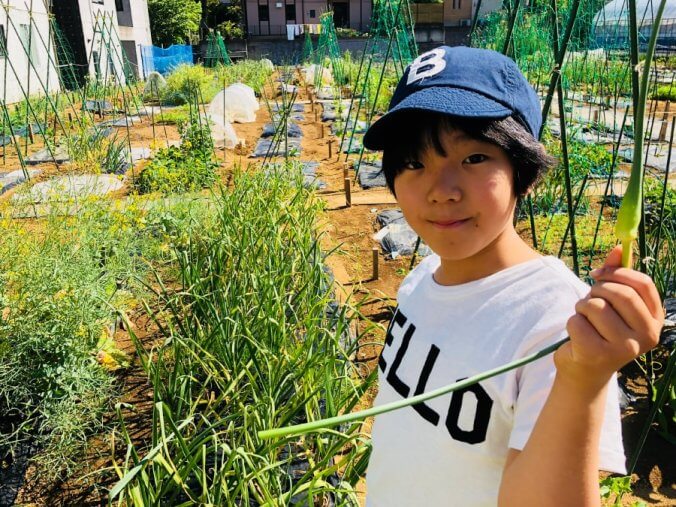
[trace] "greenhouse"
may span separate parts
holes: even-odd
[[[593,44],[598,48],[602,48],[628,51],[629,45],[629,9],[627,0],[612,0],[603,7],[596,15],[594,19],[594,33]],[[667,0],[662,18],[658,35],[656,52],[667,53],[676,49],[676,0]],[[645,51],[659,3],[651,0],[638,0],[636,4],[639,28],[639,41],[641,51]]]

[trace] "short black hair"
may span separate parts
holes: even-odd
[[[455,117],[435,112],[421,111],[401,111],[399,116],[386,133],[382,161],[382,168],[389,188],[394,195],[394,181],[397,175],[403,171],[407,163],[413,160],[418,160],[427,149],[432,148],[442,156],[446,155],[440,140],[440,132],[448,130],[460,130],[472,138],[498,146],[506,152],[514,171],[514,190],[517,198],[522,198],[535,185],[546,171],[556,163],[556,159],[548,155],[543,147],[524,126],[511,116],[503,119],[480,119]]]

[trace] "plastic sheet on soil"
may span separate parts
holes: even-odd
[[[383,228],[373,236],[375,240],[379,242],[385,254],[392,258],[395,258],[404,255],[412,255],[414,251],[418,236],[404,220],[403,223],[391,223]],[[432,251],[427,246],[421,243],[417,253],[418,255],[423,256],[429,255]]]
[[[263,126],[263,130],[261,134],[261,138],[265,138],[272,137],[280,126],[281,125],[273,123],[269,123]],[[298,138],[302,137],[302,132],[299,126],[293,123],[288,122],[287,124],[288,136],[291,137]],[[284,136],[283,132],[279,134]]]
[[[362,163],[359,168],[357,175],[360,185],[365,189],[377,187],[386,187],[386,182],[385,176],[380,167],[366,163]],[[347,142],[344,147],[347,148]]]
[[[35,165],[47,162],[53,162],[58,164],[68,162],[70,159],[66,147],[61,146],[57,146],[50,151],[47,147],[31,155],[24,160],[27,165]]]
[[[26,181],[27,181],[24,171],[19,169],[6,173],[0,174],[0,195],[8,191],[18,185]],[[27,171],[29,177],[32,178],[38,176],[42,171],[38,169],[31,169]]]
[[[273,138],[259,139],[254,151],[250,156],[254,158],[258,158],[280,156],[296,156],[300,154],[300,139],[289,137],[287,143],[288,151],[285,152],[285,140],[276,140]]]
[[[389,209],[387,210],[383,210],[378,213],[376,217],[376,220],[381,227],[384,227],[392,223],[401,224],[405,224],[406,222],[403,213],[400,209]]]
[[[293,103],[291,106],[291,113],[303,113],[305,109],[305,105],[301,103]],[[282,111],[286,109],[283,104],[273,103],[271,106],[272,112],[278,112]]]

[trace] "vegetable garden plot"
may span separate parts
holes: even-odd
[[[331,124],[331,130],[333,135],[340,136],[342,135],[344,131],[350,132],[351,131],[362,134],[366,132],[368,126],[367,122],[360,120],[355,124],[354,120],[350,119],[347,123],[339,120],[335,121]]]
[[[301,149],[301,138],[289,137],[288,140],[271,138],[259,139],[254,150],[250,156],[253,158],[279,157],[284,156],[296,156],[300,155]]]
[[[138,116],[124,116],[117,119],[113,119],[98,123],[97,127],[107,128],[105,127],[123,127],[132,126],[136,123],[141,121],[141,118]]]
[[[322,189],[327,185],[317,177],[316,171],[319,166],[318,162],[296,161],[288,163],[265,163],[264,168],[265,174],[275,178],[285,177],[293,180],[298,177],[297,170],[299,168],[302,178],[302,184],[305,188]]]
[[[236,174],[232,190],[217,197],[213,210],[215,219],[205,235],[195,235],[180,248],[178,286],[159,293],[164,313],[155,317],[181,324],[161,327],[166,338],[150,358],[141,347],[142,363],[154,387],[155,405],[149,442],[132,441],[123,423],[121,435],[131,452],[119,472],[120,481],[111,491],[111,500],[139,506],[152,497],[161,503],[187,502],[226,505],[289,505],[293,497],[310,505],[332,501],[339,505],[357,503],[353,489],[362,471],[365,447],[354,425],[326,434],[320,441],[298,440],[272,443],[258,439],[255,431],[276,421],[304,421],[351,409],[373,380],[364,381],[349,360],[355,340],[339,345],[350,323],[345,307],[333,310],[331,291],[316,236],[317,214],[321,205],[307,190],[294,184],[301,174],[261,173]],[[336,472],[341,485],[337,488],[327,481]],[[159,463],[173,462],[171,471]]]
[[[120,111],[114,108],[113,104],[106,100],[86,100],[82,106],[82,110],[87,112],[101,114],[111,114],[124,113],[124,111]]]
[[[261,134],[261,138],[268,138],[274,136],[276,132],[281,131],[279,130],[284,128],[278,124],[273,123],[269,123],[264,125],[263,130]],[[291,122],[287,122],[287,126],[286,133],[289,137],[296,138],[302,137],[302,131],[298,125]]]
[[[348,111],[349,103],[345,101],[338,105],[332,102],[325,102],[321,104],[323,109],[321,117],[321,121],[333,121],[339,118],[345,119],[348,115]]]
[[[304,121],[304,114],[302,113],[289,113],[288,116],[288,120],[298,121],[296,122]],[[276,123],[280,121],[283,118],[284,114],[279,112],[272,112],[271,117],[272,121]]]
[[[291,105],[290,113],[304,113],[305,109],[305,104],[299,103],[295,103]],[[276,113],[286,109],[288,106],[281,104],[275,103],[271,103],[271,112]]]

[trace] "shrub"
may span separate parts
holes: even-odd
[[[673,85],[669,84],[670,85],[665,85],[659,86],[655,92],[651,93],[650,98],[656,100],[667,100],[671,101],[676,100],[676,89]]]
[[[213,74],[209,71],[200,65],[190,65],[184,64],[177,67],[167,78],[167,86],[161,91],[161,98],[163,103],[178,105],[195,102],[195,95],[199,102],[209,102],[217,92],[216,85]]]
[[[236,39],[240,39],[244,38],[244,31],[242,26],[238,23],[230,20],[227,20],[217,25],[216,30],[222,35],[224,39],[229,40]]]
[[[215,169],[217,165],[213,158],[213,142],[209,126],[205,121],[194,115],[191,120],[180,126],[182,142],[178,148],[174,146],[159,150],[154,157],[137,177],[134,183],[135,188],[141,193],[159,192],[164,194],[190,192],[199,190],[213,184],[216,178]]]

